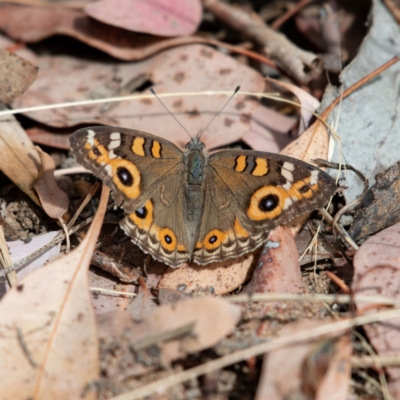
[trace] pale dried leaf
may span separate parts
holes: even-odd
[[[70,150],[69,137],[71,135],[67,134],[57,133],[51,132],[44,127],[36,128],[30,128],[26,130],[27,134],[33,142],[43,145],[55,148],[66,150]]]
[[[354,260],[354,279],[351,287],[353,293],[374,296],[378,295],[400,300],[400,292],[397,282],[400,282],[400,222],[371,237],[365,242],[362,245],[355,255]],[[390,320],[383,324],[366,325],[364,328],[372,344],[379,356],[398,356],[398,334],[400,327],[400,317]],[[359,313],[366,312],[373,312],[374,308],[371,305],[359,304],[355,301]],[[400,368],[388,368],[387,370],[390,376],[396,380],[400,379]]]
[[[330,360],[328,369],[323,380],[317,390],[315,398],[317,400],[340,400],[348,398],[351,380],[351,364],[352,346],[350,334],[346,334],[339,338],[335,346],[334,352]]]
[[[73,37],[91,46],[99,49],[117,58],[125,60],[134,60],[146,58],[158,52],[171,47],[186,44],[204,42],[202,38],[190,36],[166,39],[155,36],[127,31],[127,30],[104,24],[89,17],[83,11],[56,7],[48,8],[23,6],[8,4],[0,4],[0,29],[9,36],[19,41],[30,43],[39,41],[53,35],[62,34]]]
[[[195,264],[184,264],[178,268],[173,268],[169,267],[161,279],[157,287],[173,289],[183,291],[189,293],[197,290],[210,291],[218,295],[223,295],[231,292],[243,284],[251,271],[254,258],[254,254],[249,254],[236,259],[231,259],[205,266],[199,266]]]
[[[33,190],[33,186],[39,175],[40,158],[33,144],[20,125],[13,116],[0,116],[0,155],[0,170],[37,204],[40,205],[39,199],[35,191]]]
[[[28,91],[13,102],[14,107],[19,107],[57,103],[67,101],[98,98],[106,98],[115,95],[128,86],[133,79],[147,73],[158,94],[180,92],[217,91],[233,91],[239,83],[244,92],[260,92],[265,88],[262,76],[253,69],[240,64],[234,59],[203,45],[188,45],[168,50],[144,61],[133,63],[105,63],[78,60],[67,57],[41,57],[38,79]],[[120,102],[105,111],[102,105],[75,107],[29,113],[29,117],[36,119],[43,123],[59,127],[66,127],[81,123],[102,124],[137,129],[163,137],[182,147],[188,142],[188,135],[165,110],[155,98]],[[258,105],[258,101],[242,96],[239,92],[205,132],[202,138],[209,149],[217,147],[239,140],[249,129],[252,113]],[[202,131],[226,101],[227,96],[178,96],[162,99],[166,106],[176,115],[193,137]]]
[[[138,294],[128,306],[125,310],[130,313],[134,321],[139,322],[144,320],[149,317],[149,316],[156,306],[154,302],[151,298],[148,288],[146,291],[140,288]]]
[[[255,150],[264,151],[277,153],[281,150],[294,139],[288,134],[296,123],[296,119],[292,117],[286,116],[279,113],[260,104],[252,113],[250,128],[241,139]]]
[[[136,362],[131,350],[145,340],[150,345],[158,345],[160,349],[160,359],[167,364],[176,359],[181,358],[188,354],[197,352],[213,346],[233,331],[240,317],[240,308],[221,299],[209,297],[200,297],[183,300],[177,303],[158,306],[143,322],[134,322],[129,312],[115,312],[99,316],[99,338],[106,338],[111,336],[129,338],[128,348],[119,352],[120,360],[120,365],[129,366],[129,371],[124,370],[120,372],[130,376],[146,372],[150,368]],[[189,330],[183,335],[179,334],[174,338],[173,336],[163,340],[162,337],[179,331],[187,326]]]
[[[301,136],[284,148],[280,153],[281,154],[293,157],[307,162],[313,164],[312,160],[314,160],[318,158],[326,160],[328,159],[329,143],[329,136],[325,125],[320,120],[316,120]]]
[[[320,102],[314,97],[299,87],[284,81],[280,81],[269,78],[268,77],[267,82],[271,82],[278,87],[282,87],[287,90],[291,92],[299,99],[301,106],[301,116],[298,130],[299,134],[303,133],[313,115],[313,112],[320,106]]]
[[[22,58],[15,54],[11,53],[6,50],[0,49],[0,104],[5,104],[10,102],[27,90],[27,89],[33,82],[37,76],[38,68]]]
[[[87,5],[84,9],[88,15],[104,23],[128,30],[163,36],[174,36],[189,35],[194,33],[200,23],[202,14],[201,4],[199,0],[169,0],[167,4],[164,0],[157,0],[149,2],[138,0],[101,0]]]
[[[68,209],[69,199],[65,192],[60,189],[54,177],[54,173],[55,167],[52,158],[38,147],[36,147],[40,157],[41,161],[39,176],[34,185],[34,187],[40,199],[41,204],[47,215],[55,219],[60,219]]]
[[[249,284],[245,287],[244,292],[249,294],[266,292],[269,293],[301,293],[305,290],[298,260],[298,250],[293,236],[287,227],[281,226],[271,231],[267,242],[264,246],[256,268]]]
[[[255,400],[283,400],[289,398],[315,398],[315,394],[326,376],[326,372],[329,371],[331,359],[335,357],[334,352],[334,347],[335,341],[325,337],[318,341],[304,342],[274,350],[265,355],[260,379]],[[289,324],[281,329],[278,334],[278,337],[290,337],[303,330],[320,327],[323,323],[316,321],[303,321]],[[344,333],[336,331],[327,337],[335,337]],[[334,370],[337,366],[336,362],[331,366]],[[318,354],[322,355],[318,361]],[[327,350],[328,354],[323,355]],[[349,362],[348,357],[345,362]]]
[[[0,344],[0,357],[2,361],[0,373],[1,392],[11,399],[39,398],[44,399],[69,399],[76,398],[95,399],[95,392],[87,388],[99,376],[98,344],[95,320],[88,290],[87,271],[103,219],[108,198],[109,190],[104,188],[98,211],[90,229],[86,237],[78,248],[62,258],[30,274],[16,287],[12,288],[5,296],[0,304],[1,335]]]

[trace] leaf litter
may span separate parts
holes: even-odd
[[[0,344],[9,369],[18,363],[19,371],[3,387],[17,398],[39,398],[42,389],[56,397],[71,396],[63,385],[70,382],[77,395],[88,398],[139,398],[146,394],[156,398],[155,391],[165,390],[167,398],[203,398],[208,395],[282,399],[295,391],[305,398],[378,398],[399,397],[397,369],[388,360],[398,358],[393,316],[397,309],[384,311],[377,304],[392,304],[396,296],[397,225],[381,230],[396,222],[396,207],[381,211],[384,203],[396,203],[395,155],[380,162],[385,146],[396,147],[392,139],[396,121],[386,101],[374,108],[371,96],[357,97],[363,90],[383,91],[377,86],[396,73],[396,65],[356,91],[347,93],[342,103],[358,106],[356,116],[351,107],[341,108],[337,126],[331,100],[341,94],[337,88],[327,87],[318,62],[325,60],[324,68],[338,78],[337,61],[352,61],[340,76],[347,88],[387,61],[388,49],[369,50],[399,29],[379,0],[373,1],[371,23],[361,47],[346,35],[353,27],[362,25],[365,14],[327,4],[297,5],[295,12],[286,14],[270,3],[260,10],[252,4],[253,13],[215,1],[206,1],[201,30],[212,24],[216,29],[207,33],[210,38],[229,43],[225,51],[198,44],[199,36],[163,38],[151,35],[142,25],[130,26],[134,18],[118,21],[118,13],[107,13],[111,0],[68,8],[1,4],[0,29],[12,38],[29,44],[57,34],[67,35],[122,60],[139,60],[126,63],[101,55],[89,56],[90,46],[79,57],[75,41],[71,52],[62,43],[56,55],[51,49],[47,53],[0,36],[0,46],[30,58],[39,68],[39,75],[28,91],[11,103],[16,108],[146,93],[148,87],[153,85],[165,104],[193,135],[201,131],[224,102],[222,95],[189,96],[195,92],[231,92],[240,83],[243,93],[270,90],[271,84],[262,77],[273,74],[283,98],[282,104],[236,95],[203,135],[208,148],[250,146],[257,150],[276,151],[311,162],[316,158],[332,159],[357,164],[359,154],[375,162],[356,166],[369,176],[392,166],[378,182],[357,214],[358,233],[368,223],[368,203],[382,214],[374,232],[382,230],[355,251],[316,216],[304,222],[272,231],[266,247],[240,261],[200,269],[190,266],[174,270],[143,256],[117,229],[118,212],[108,213],[99,241],[79,230],[71,239],[76,250],[44,267],[47,257],[3,297],[0,309],[4,314]],[[15,232],[4,231],[10,238],[14,233],[33,236],[39,221],[43,221],[43,231],[55,229],[42,213],[38,219],[15,195],[20,188],[39,206],[52,205],[61,216],[67,209],[67,200],[58,200],[53,171],[49,169],[45,192],[52,198],[48,203],[32,189],[44,165],[29,138],[42,144],[64,173],[74,162],[65,152],[68,136],[77,125],[104,124],[140,129],[164,137],[183,147],[188,138],[154,98],[139,96],[136,100],[27,112],[19,124],[9,115],[2,116],[3,154],[9,157],[0,166],[2,173],[1,215]],[[372,110],[393,123],[392,128],[382,123],[373,138],[381,143],[377,157],[376,146],[360,147],[357,133],[366,127],[359,105],[372,121]],[[78,209],[84,190],[94,181],[87,175],[63,180],[72,211]],[[339,180],[341,196],[337,195],[327,210],[333,214],[354,196],[355,186],[346,174],[346,182]],[[324,54],[314,54],[312,46],[298,47],[285,29],[274,35],[289,23]],[[366,337],[376,351],[371,360],[371,348],[358,342],[357,332],[352,336],[350,328],[363,323]],[[320,24],[318,42],[308,33],[316,27],[315,12],[324,9],[325,24]],[[353,305],[335,303],[348,284],[354,294]],[[75,290],[65,293],[65,279],[76,271],[79,277]],[[82,211],[81,219],[92,217],[99,201],[96,196]],[[332,149],[332,137],[338,138],[331,125],[343,139],[344,153]],[[322,99],[323,114],[313,122],[311,113]],[[268,303],[250,300],[276,294],[287,295],[286,300],[269,297]],[[300,266],[298,260],[311,237],[317,237],[315,246],[305,250]],[[352,211],[340,220],[352,232]],[[230,304],[240,292],[246,301],[239,306]],[[87,17],[84,10],[92,9],[102,22]],[[48,47],[62,39],[55,37],[39,44]],[[153,2],[146,11],[146,23],[155,24],[150,15]],[[159,36],[172,35],[161,23]],[[333,294],[325,304],[317,294]],[[279,38],[282,48],[271,45],[271,38]],[[76,256],[86,260],[80,269],[76,263]],[[351,139],[346,136],[346,124],[353,129]],[[292,106],[292,101],[301,102],[302,110]],[[367,383],[380,381],[374,390]],[[285,388],[272,396],[272,388]],[[92,292],[92,307],[89,303],[89,284]],[[60,336],[48,334],[55,327]],[[337,16],[344,19],[335,29]],[[226,22],[230,27],[216,33]],[[392,85],[384,91],[393,96]],[[376,322],[387,317],[390,324]],[[87,279],[87,264],[93,264]],[[247,41],[240,43],[234,32]],[[287,300],[295,294],[299,302]],[[374,63],[368,62],[372,50]],[[37,368],[43,359],[45,368]],[[51,368],[51,375],[41,374]],[[376,32],[384,24],[387,29]],[[175,30],[172,36],[183,34]]]

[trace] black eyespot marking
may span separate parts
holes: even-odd
[[[306,185],[302,186],[299,190],[300,193],[304,194],[310,191],[310,187],[309,185]]]
[[[101,153],[98,149],[97,147],[93,147],[92,151],[95,156],[98,157],[102,154]]]
[[[146,217],[148,213],[148,211],[146,207],[141,207],[141,208],[135,211],[135,215],[139,218],[142,219],[146,218]]]
[[[260,200],[258,205],[261,211],[265,212],[269,212],[274,210],[275,208],[279,206],[279,198],[277,195],[273,194],[268,194],[268,195],[264,197]]]
[[[212,244],[216,242],[217,240],[217,236],[214,235],[209,238],[209,243]]]
[[[126,186],[132,186],[133,182],[133,177],[129,170],[124,167],[118,167],[117,170],[117,175],[121,183]]]
[[[164,237],[165,241],[167,244],[171,244],[172,243],[172,239],[169,235],[165,235]]]

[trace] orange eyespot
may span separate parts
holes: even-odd
[[[203,241],[204,247],[208,250],[212,250],[219,247],[224,241],[227,237],[227,234],[219,230],[215,229],[212,229],[206,236]]]
[[[264,186],[257,190],[251,197],[249,206],[247,212],[248,217],[253,220],[258,221],[274,218],[278,216],[282,213],[285,201],[285,199],[289,197],[288,193],[283,188],[276,186]]]
[[[158,238],[160,242],[164,249],[168,251],[174,251],[177,247],[177,240],[175,235],[171,229],[167,228],[163,228],[158,230]]]
[[[138,168],[132,163],[126,160],[116,158],[109,161],[109,165],[111,166],[112,170],[112,178],[114,183],[118,188],[121,191],[129,198],[133,199],[138,198],[141,192],[140,187],[141,177]]]
[[[143,207],[142,207],[129,215],[129,217],[136,226],[140,229],[144,229],[149,230],[152,224],[153,220],[153,205],[151,201],[152,200],[148,200]]]

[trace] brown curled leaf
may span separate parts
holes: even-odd
[[[44,152],[38,147],[36,147],[40,157],[41,161],[39,176],[34,186],[35,189],[40,199],[41,204],[46,213],[52,218],[59,219],[63,216],[68,209],[69,201],[68,196],[59,187],[54,177],[54,163],[52,159],[48,154]]]

